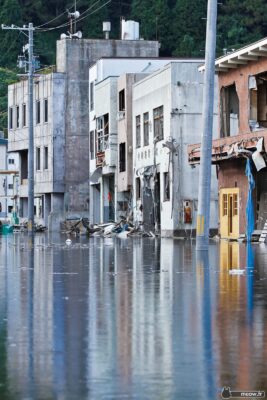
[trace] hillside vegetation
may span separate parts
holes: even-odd
[[[111,21],[112,27],[111,38],[119,38],[120,24],[120,18],[133,19],[140,22],[140,29],[141,35],[144,39],[159,40],[161,44],[161,56],[175,56],[204,57],[207,4],[207,0],[93,0],[77,0],[77,9],[81,14],[80,21],[77,22],[77,29],[82,30],[83,37],[102,38],[102,21],[107,20]],[[42,68],[55,63],[56,40],[59,39],[61,33],[69,31],[67,10],[74,11],[74,0],[0,0],[0,23],[8,25],[14,24],[18,26],[32,22],[37,28],[34,38],[35,54],[39,54]],[[217,55],[221,55],[224,49],[233,49],[267,36],[267,2],[263,0],[220,0],[218,7],[217,42]],[[6,68],[16,70],[17,57],[21,52],[22,47],[27,41],[25,34],[15,30],[11,31],[0,30],[1,49],[0,58],[0,66],[5,69],[0,71],[0,110],[2,114],[6,107],[5,98],[3,97],[4,85],[8,81]],[[7,119],[0,118],[0,130]]]

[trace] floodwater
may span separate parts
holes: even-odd
[[[70,247],[65,244],[65,237],[37,236],[33,248],[22,233],[0,238],[0,400],[78,400],[89,399],[103,400],[138,399],[212,400],[221,398],[222,387],[228,386],[233,390],[267,390],[267,245],[248,246],[226,241],[210,243],[209,258],[196,259],[195,242],[166,239],[74,239]],[[233,274],[229,270],[244,269],[243,273]]]

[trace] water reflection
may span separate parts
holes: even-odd
[[[166,239],[133,239],[123,240],[94,238],[89,241],[85,239],[78,240],[68,247],[63,239],[44,236],[37,237],[34,247],[30,248],[25,237],[16,235],[8,238],[2,237],[0,243],[1,260],[0,265],[0,399],[7,399],[155,399],[216,399],[224,385],[235,389],[265,389],[267,345],[266,328],[267,313],[266,308],[266,249],[232,242],[213,243],[210,247],[209,256],[196,257],[195,248],[191,242],[183,242]],[[245,269],[244,275],[229,275],[231,269]]]

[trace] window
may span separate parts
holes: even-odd
[[[162,140],[164,135],[163,126],[163,106],[162,106],[153,110],[154,129],[154,138],[156,138],[158,140]]]
[[[36,149],[36,170],[40,170],[41,169],[41,165],[39,164],[41,164],[40,156],[41,154],[40,149],[38,146]]]
[[[236,216],[238,215],[238,194],[234,194],[233,197],[234,204],[232,205],[234,206],[233,209],[233,215]]]
[[[119,111],[125,111],[125,91],[124,89],[120,91],[119,94]]]
[[[141,197],[141,182],[139,177],[137,178],[136,179],[136,200],[140,199]]]
[[[223,194],[223,216],[226,216],[227,215],[228,201],[227,194]]]
[[[139,114],[137,117],[136,115],[136,148],[142,147],[141,146],[141,118]]]
[[[13,211],[13,206],[8,206],[8,213],[12,213]]]
[[[91,112],[94,108],[94,82],[90,82],[90,110]]]
[[[13,109],[11,106],[9,109],[9,129],[13,130],[11,129],[13,129]]]
[[[105,114],[105,115],[98,118],[97,119],[97,152],[104,152],[109,146],[109,114]]]
[[[220,130],[220,136],[223,137],[232,136],[238,134],[239,130],[239,99],[237,93],[235,84],[226,87],[222,87],[220,94],[220,111],[221,115]]]
[[[14,159],[9,159],[8,162],[10,164],[14,164]]]
[[[120,143],[119,146],[119,172],[123,172],[126,171],[126,143]]]
[[[44,99],[44,122],[47,123],[48,121],[48,99]]]
[[[90,144],[89,142],[90,148],[90,158],[92,161],[95,157],[95,133],[94,131],[90,131]]]
[[[26,113],[26,104],[23,104],[22,107],[22,122],[24,128],[26,125],[27,118]]]
[[[40,111],[40,101],[37,101],[36,104],[36,124],[39,124],[41,120]]]
[[[13,184],[8,184],[8,189],[12,190],[13,188]]]
[[[143,114],[143,126],[144,142],[144,146],[148,146],[149,144],[149,113],[147,112]]]
[[[44,149],[44,169],[47,170],[48,168],[48,146],[45,146]]]
[[[165,172],[164,175],[164,201],[169,201],[170,199],[170,187],[169,172]]]
[[[19,114],[20,109],[19,106],[16,106],[16,127],[19,128],[20,126],[20,112]]]

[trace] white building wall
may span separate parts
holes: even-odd
[[[0,218],[4,218],[6,217],[7,205],[7,197],[6,199],[7,191],[7,179],[6,175],[0,174],[0,204],[1,202],[0,211]],[[6,170],[7,168],[7,141],[4,139],[0,138],[0,170]]]
[[[161,234],[168,236],[176,232],[183,235],[196,228],[196,217],[198,186],[198,170],[190,167],[187,160],[187,144],[194,143],[201,139],[202,111],[203,77],[198,71],[199,61],[179,61],[171,63],[160,71],[156,72],[134,85],[133,90],[133,148],[134,182],[137,177],[141,177],[141,184],[144,185],[143,175],[145,168],[154,165],[156,172],[160,174],[160,190]],[[164,109],[164,139],[154,144],[153,121],[153,110],[163,104]],[[217,181],[214,168],[213,167],[212,184],[211,211],[211,228],[217,228]],[[143,116],[144,112],[149,112],[150,129],[149,136],[149,146],[144,146],[143,139]],[[134,184],[134,217],[137,221],[145,217],[140,214],[140,205],[144,199],[137,201],[136,196],[136,185]],[[164,173],[169,171],[170,181],[170,201],[164,201]],[[136,148],[136,125],[135,120],[137,115],[141,115],[141,148]],[[191,207],[192,223],[184,223],[184,205],[186,200],[190,200]],[[172,155],[169,149],[162,144],[171,138],[177,150]],[[215,115],[214,125],[217,125],[217,115]],[[150,182],[153,188],[153,178]],[[216,104],[214,110],[218,111]]]

